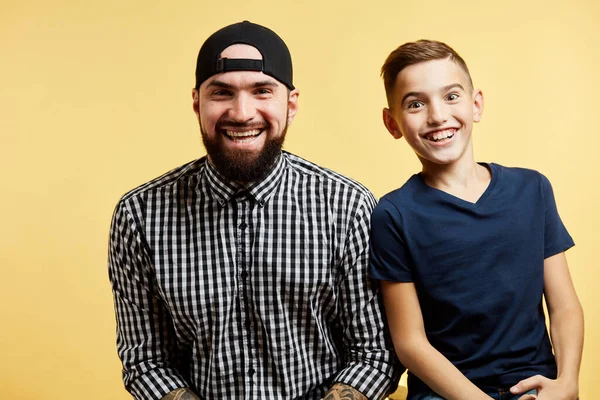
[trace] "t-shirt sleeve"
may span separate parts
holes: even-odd
[[[398,209],[388,200],[384,198],[376,207],[373,212],[371,222],[370,251],[370,264],[369,269],[371,277],[378,280],[401,282],[412,282],[413,278],[412,274],[410,256],[402,230],[402,216]]]
[[[566,229],[559,216],[554,196],[552,187],[548,179],[542,175],[541,178],[541,187],[545,208],[544,258],[550,257],[566,250],[574,246],[574,241]]]

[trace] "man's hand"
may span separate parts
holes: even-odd
[[[533,389],[537,389],[538,395],[533,395],[529,394],[521,397],[520,400],[530,400],[534,399],[541,400],[578,400],[578,386],[576,382],[566,381],[560,379],[552,380],[540,375],[536,375],[518,383],[510,389],[511,393],[516,395]]]
[[[181,388],[173,391],[169,393],[160,400],[200,400],[200,398],[189,389],[187,388]]]
[[[367,398],[361,393],[352,387],[341,383],[335,383],[330,389],[324,396],[323,400],[367,400]]]

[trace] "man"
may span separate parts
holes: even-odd
[[[345,399],[383,398],[396,387],[398,372],[384,324],[380,299],[367,275],[369,222],[375,199],[358,183],[281,150],[287,128],[298,110],[298,91],[292,84],[292,59],[284,42],[269,29],[246,21],[222,28],[207,39],[199,53],[192,99],[207,156],[178,168],[126,194],[117,205],[112,222],[109,255],[109,270],[115,301],[119,355],[123,363],[124,384],[136,399],[262,398]]]

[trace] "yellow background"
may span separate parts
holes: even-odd
[[[534,168],[546,174],[553,184],[561,216],[578,245],[567,253],[572,273],[586,316],[586,341],[580,383],[582,400],[600,398],[596,374],[600,359],[600,331],[597,250],[600,199],[599,130],[600,7],[596,1],[539,1],[507,0],[500,2],[447,0],[346,2],[325,0],[145,1],[2,0],[0,7],[0,165],[2,172],[0,242],[0,399],[129,399],[120,381],[120,366],[115,350],[113,306],[106,266],[108,228],[114,205],[125,191],[204,153],[191,104],[195,59],[203,39],[220,27],[246,18],[277,30],[290,47],[294,61],[296,86],[301,90],[300,111],[288,134],[286,149],[359,180],[379,196],[401,185],[420,166],[404,141],[394,141],[380,121],[385,98],[378,70],[388,53],[403,42],[427,37],[448,42],[467,60],[476,86],[482,88],[487,102],[482,122],[475,129],[476,160]]]

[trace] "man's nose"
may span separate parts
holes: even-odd
[[[256,111],[255,101],[249,96],[243,93],[240,93],[233,99],[231,107],[229,111],[229,117],[233,120],[237,122],[244,122],[251,121],[255,117]]]

